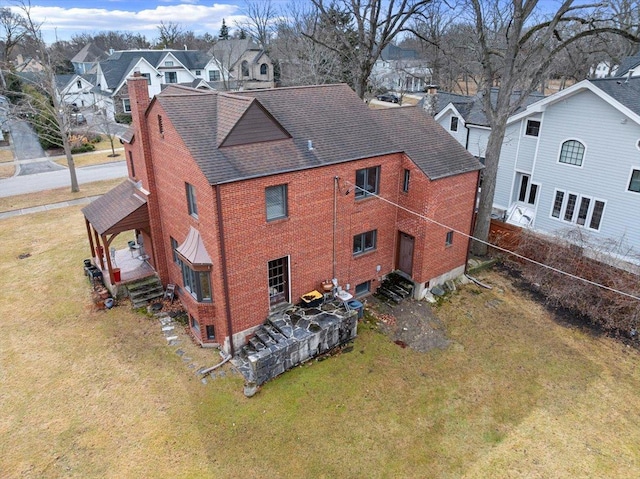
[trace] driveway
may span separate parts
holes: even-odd
[[[38,137],[28,122],[21,120],[11,120],[9,123],[16,159],[20,162],[17,166],[18,170],[18,176],[30,175],[33,174],[60,170],[65,168],[56,164],[48,159],[38,140]],[[24,160],[34,160],[24,162]]]

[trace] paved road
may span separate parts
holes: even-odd
[[[32,174],[27,177],[19,176],[0,180],[0,197],[5,197],[64,187],[70,187],[70,176],[67,168],[61,167],[60,170]],[[115,162],[80,168],[76,169],[79,184],[87,183],[97,181],[118,178],[123,178],[127,176],[127,169],[125,160]]]

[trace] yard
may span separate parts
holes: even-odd
[[[352,351],[302,365],[266,385],[250,400],[242,395],[242,379],[228,374],[203,384],[166,342],[156,321],[122,306],[104,312],[91,309],[89,285],[82,272],[82,260],[87,257],[86,228],[79,208],[74,207],[0,221],[0,465],[1,477],[133,477],[287,477],[580,478],[628,478],[640,475],[640,375],[638,351],[606,338],[596,338],[577,329],[556,324],[547,311],[513,288],[509,279],[494,272],[482,273],[482,280],[494,286],[491,291],[467,284],[435,310],[451,344],[422,354],[395,344],[372,323],[363,324]],[[219,360],[212,352],[211,365]]]

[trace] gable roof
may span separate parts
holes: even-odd
[[[640,64],[640,51],[634,55],[623,58],[621,62],[616,71],[616,77],[623,77],[628,74],[630,70],[637,68]]]
[[[199,91],[176,87],[164,90],[151,102],[160,104],[211,185],[305,169],[395,153],[403,151],[408,136],[402,134],[403,144],[391,139],[386,126],[380,123],[380,116],[368,107],[346,84],[298,87],[228,93]],[[251,107],[267,114],[258,124],[263,125],[266,117],[268,134],[287,133],[281,138],[253,143],[248,140],[228,146],[218,146],[243,119]],[[479,168],[477,161],[461,159],[459,164],[444,156],[430,156],[414,147],[414,156],[420,160],[426,174],[441,177]],[[434,135],[434,144],[440,152],[448,146],[459,150],[457,142],[431,123],[424,116],[410,118],[427,128],[429,139]],[[425,141],[425,131],[417,132],[411,127],[416,142]],[[403,128],[406,118],[395,116],[388,120],[401,122],[398,128]],[[464,152],[465,158],[473,158]]]
[[[102,51],[95,43],[91,42],[85,45],[71,60],[72,63],[93,63],[105,58],[107,56],[106,52]]]
[[[243,55],[247,51],[255,51],[256,53],[251,62],[256,63],[265,52],[249,38],[246,39],[239,39],[219,40],[213,47],[210,52],[216,59],[224,64],[228,68],[232,68]]]
[[[585,91],[589,91],[594,94],[638,124],[640,124],[640,77],[632,77],[627,79],[617,78],[588,79],[584,80],[528,106],[525,110],[514,115],[509,119],[509,123],[519,120],[527,116],[544,111],[547,107],[578,93]]]
[[[437,113],[442,112],[449,104],[453,104],[462,117],[466,124],[490,127],[489,121],[485,112],[483,102],[483,95],[481,92],[472,96],[461,95],[445,92],[437,92]],[[514,112],[517,113],[523,110],[529,105],[538,101],[544,98],[543,94],[536,92],[532,92],[525,100],[523,104]],[[499,91],[499,88],[493,87],[490,92],[492,105],[496,104]],[[520,99],[521,93],[516,91],[512,93],[510,102],[513,104]],[[421,103],[427,100],[423,99]]]
[[[418,53],[416,50],[403,48],[392,44],[388,44],[388,45],[384,47],[380,53],[380,59],[385,61],[404,60],[413,60],[418,59]]]
[[[158,68],[165,57],[170,53],[188,70],[203,69],[212,57],[205,52],[193,50],[131,50],[129,51],[119,51],[115,52],[104,61],[100,62],[100,67],[107,82],[103,89],[107,88],[114,89],[119,87],[129,75],[136,64],[142,59],[149,63],[153,68]]]
[[[116,233],[148,225],[149,221],[146,196],[139,191],[135,183],[128,178],[122,183],[93,201],[82,209],[84,216],[93,226],[99,235]]]
[[[374,110],[376,117],[381,129],[386,129],[392,141],[398,148],[403,150],[420,169],[432,180],[470,171],[479,170],[482,166],[480,162],[455,140],[452,143],[452,137],[418,106],[393,108]]]

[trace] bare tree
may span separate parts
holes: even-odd
[[[35,23],[31,15],[31,5],[30,0],[24,0],[19,3],[20,10],[26,33],[32,40],[34,47],[44,56],[41,60],[44,68],[41,75],[36,76],[30,81],[32,90],[24,92],[19,105],[24,109],[35,109],[44,120],[39,124],[40,129],[39,134],[44,136],[48,141],[57,143],[64,150],[70,175],[71,185],[71,191],[76,193],[79,189],[74,161],[71,151],[69,136],[72,118],[70,112],[61,99],[56,84],[54,67],[47,53],[46,46],[41,33],[41,24]],[[44,93],[43,99],[38,93]]]
[[[485,156],[485,167],[475,231],[474,235],[481,240],[487,240],[495,190],[498,162],[509,116],[522,105],[528,96],[539,87],[553,60],[556,56],[583,38],[601,35],[617,35],[637,41],[633,34],[611,24],[612,11],[601,4],[578,4],[572,0],[564,0],[553,14],[544,16],[538,0],[468,0],[472,22],[477,38],[477,56],[481,66],[479,90],[483,95],[483,106],[491,128]],[[473,247],[475,254],[487,254],[486,244],[476,241]],[[491,88],[497,84],[500,88],[492,99]],[[513,95],[516,90],[520,90],[520,95]]]
[[[249,35],[249,37],[264,49],[268,51],[278,17],[278,12],[270,0],[260,0],[258,1],[246,1],[243,12],[247,20],[241,22],[237,22],[236,25],[239,29]]]
[[[20,16],[14,13],[9,8],[0,8],[0,31],[2,47],[2,57],[0,61],[3,62],[2,68],[6,68],[6,63],[9,62],[11,53],[14,47],[19,44],[27,33],[23,20]]]
[[[409,20],[422,16],[431,0],[400,0],[396,1],[374,0],[311,0],[319,15],[311,30],[302,34],[337,54],[343,63],[343,69],[351,75],[351,83],[359,97],[364,98],[370,74],[374,64],[383,49],[392,42],[397,35],[408,29]]]
[[[177,41],[182,34],[182,29],[179,23],[173,22],[171,21],[167,22],[161,21],[157,27],[159,36],[156,44],[158,48],[175,48]]]
[[[339,55],[334,51],[303,35],[303,33],[312,30],[314,25],[318,20],[316,11],[299,4],[291,4],[287,10],[286,15],[279,19],[276,26],[276,32],[271,47],[271,56],[278,62],[280,70],[280,80],[283,85],[314,85],[339,82],[344,80],[342,76],[342,63]]]

